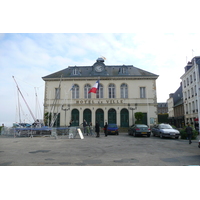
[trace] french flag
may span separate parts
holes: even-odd
[[[90,89],[88,93],[96,93],[97,91],[98,89],[99,91],[99,80],[97,80],[93,87]]]

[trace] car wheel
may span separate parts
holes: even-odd
[[[162,138],[164,138],[162,133],[160,133],[160,138],[164,139]]]
[[[136,133],[134,131],[133,136],[136,137]]]
[[[175,139],[179,139],[179,136],[176,136]]]

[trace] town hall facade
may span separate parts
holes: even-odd
[[[73,121],[71,126],[78,126],[83,123],[84,118],[88,123],[92,122],[93,126],[97,120],[102,128],[106,121],[109,123],[115,123],[120,127],[127,127],[135,123],[134,112],[143,112],[143,117],[142,122],[148,125],[152,125],[157,122],[157,107],[156,84],[157,75],[135,67],[132,65],[106,65],[104,58],[98,58],[94,64],[90,66],[70,66],[62,70],[46,76],[42,77],[45,82],[44,113],[52,113],[52,116],[56,116],[54,126],[68,126],[71,119]],[[95,93],[88,93],[97,80],[99,80],[99,90]]]

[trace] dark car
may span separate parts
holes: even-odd
[[[114,134],[119,135],[119,133],[118,128],[116,124],[108,124],[107,129],[107,134]]]
[[[180,132],[172,127],[171,125],[167,124],[158,124],[160,125],[155,125],[152,129],[151,131],[154,137],[155,136],[159,136],[160,138],[169,137],[178,139],[180,135]]]
[[[150,137],[151,133],[151,132],[148,126],[144,124],[136,124],[132,125],[128,130],[128,134],[130,135],[133,135],[134,137],[139,136],[145,136]]]
[[[200,149],[200,139],[199,142],[198,146]]]

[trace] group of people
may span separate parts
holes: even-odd
[[[94,135],[93,130],[92,122],[89,123],[89,125],[85,119],[84,119],[83,123],[79,125],[83,125],[83,133],[87,135]],[[98,120],[95,125],[95,130],[97,139],[99,136],[100,138],[100,126]],[[106,138],[107,136],[107,121],[104,126],[104,131]]]

